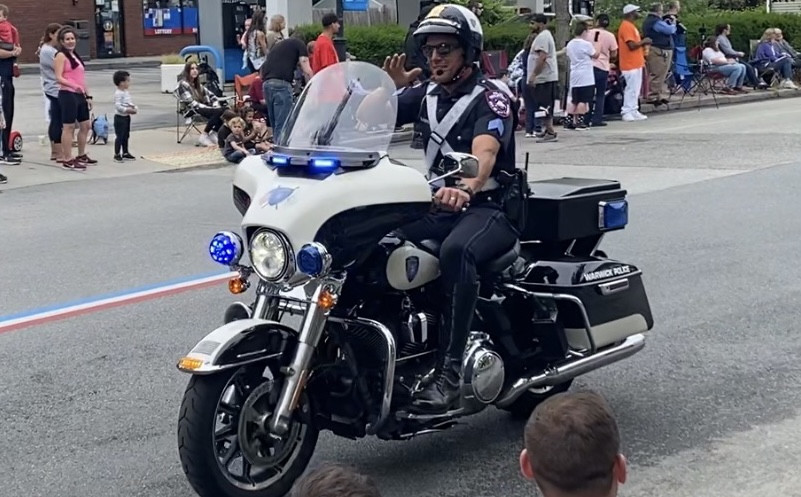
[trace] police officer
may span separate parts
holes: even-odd
[[[446,413],[458,399],[462,360],[478,296],[478,280],[477,267],[508,251],[517,241],[518,234],[504,213],[499,202],[501,190],[497,177],[501,171],[515,171],[514,109],[509,97],[482,74],[479,67],[483,43],[483,31],[477,16],[462,6],[447,4],[434,7],[413,33],[425,54],[431,74],[428,82],[412,85],[420,75],[420,68],[408,71],[404,69],[405,55],[387,57],[384,68],[399,88],[405,87],[398,95],[398,126],[414,122],[421,124],[428,170],[439,164],[445,154],[452,152],[470,153],[478,158],[480,170],[478,177],[462,180],[452,186],[435,186],[434,204],[439,208],[421,220],[400,229],[406,238],[413,241],[436,240],[441,242],[439,257],[446,299],[439,342],[444,351],[433,382],[418,394],[412,403],[415,411],[429,413]]]

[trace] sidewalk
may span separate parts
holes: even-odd
[[[87,144],[86,152],[91,158],[98,160],[98,164],[91,166],[84,172],[66,170],[54,161],[50,161],[50,146],[34,141],[27,142],[22,151],[24,157],[21,166],[0,166],[0,171],[8,177],[8,183],[0,186],[1,191],[62,182],[121,177],[158,172],[189,169],[207,166],[226,166],[219,149],[193,146],[197,140],[196,135],[190,135],[180,144],[176,143],[175,127],[133,131],[130,142],[131,151],[138,160],[119,163],[113,162],[113,133],[109,138],[108,145],[101,141],[94,145]]]
[[[33,141],[27,141],[23,150],[24,162],[19,166],[2,166],[0,170],[10,179],[7,185],[0,185],[0,191],[70,181],[129,176],[157,172],[198,168],[230,167],[222,157],[219,150],[194,146],[198,137],[191,133],[182,144],[176,144],[176,132],[174,127],[134,131],[131,140],[131,150],[137,157],[136,161],[121,163],[113,163],[113,134],[108,144],[87,145],[87,153],[99,161],[98,165],[90,166],[85,173],[65,170],[49,159],[49,147]],[[801,97],[801,91],[791,90],[769,90],[734,96],[717,95],[717,103],[721,106],[781,98]],[[714,111],[715,100],[710,96],[686,97],[683,103],[679,103],[680,97],[670,104],[669,110],[655,110],[649,105],[642,105],[642,112],[648,114],[672,113],[682,110],[707,108],[707,112]],[[412,131],[410,126],[395,134],[393,144],[402,144],[411,140]],[[519,142],[518,149],[520,162],[527,147],[536,148],[543,145]],[[603,139],[604,129],[589,131],[597,139]],[[623,125],[636,127],[636,123],[614,123],[617,132]],[[659,116],[653,116],[653,120],[659,120]]]

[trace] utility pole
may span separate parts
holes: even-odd
[[[340,22],[340,27],[339,31],[333,40],[334,45],[340,62],[344,62],[346,59],[347,41],[344,35],[344,31],[345,27],[344,22],[344,11],[343,0],[336,0],[336,14]]]
[[[557,0],[553,2],[556,23],[555,42],[558,50],[563,49],[568,41],[570,40],[569,29],[571,18],[570,8],[568,4],[569,0]]]

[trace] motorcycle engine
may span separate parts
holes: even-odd
[[[501,356],[493,350],[493,344],[490,338],[486,333],[472,332],[469,338],[463,361],[462,406],[469,410],[479,410],[496,400],[501,393],[505,382],[505,367]]]

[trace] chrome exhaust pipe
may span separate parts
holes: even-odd
[[[593,355],[575,360],[551,369],[537,375],[517,380],[507,391],[503,397],[495,403],[498,408],[508,407],[524,393],[531,388],[557,385],[592,371],[629,357],[643,349],[645,345],[645,337],[642,333],[627,337],[621,344],[599,352]]]

